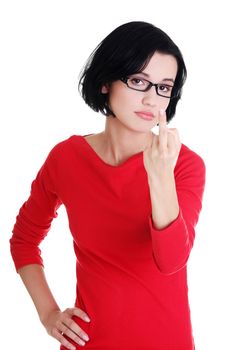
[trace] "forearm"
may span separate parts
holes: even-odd
[[[151,231],[153,252],[156,263],[161,273],[170,274],[174,273],[184,266],[185,266],[191,247],[189,243],[189,234],[185,223],[182,214],[179,217],[179,211],[180,209],[178,201],[174,177],[173,176],[164,174],[163,179],[156,179],[154,178],[149,181],[152,209],[152,217],[150,221],[150,225]]]
[[[44,275],[43,267],[37,264],[28,265],[23,267],[18,270],[18,272],[32,299],[37,310],[40,319],[42,323],[47,317],[50,312],[56,310],[60,310],[54,298],[46,280],[45,273]]]
[[[167,226],[178,217],[179,211],[179,206],[176,189],[175,181],[173,173],[169,172],[171,173],[165,174],[164,173],[162,178],[151,177],[148,179],[151,199],[153,225],[158,229],[162,229]]]
[[[47,283],[42,265],[33,264],[31,265],[27,265],[19,269],[18,271],[34,303],[39,315],[41,321],[48,333],[56,339],[66,348],[71,350],[75,350],[76,348],[75,344],[82,346],[89,340],[88,336],[73,319],[73,316],[79,317],[86,322],[90,322],[88,315],[82,310],[78,308],[68,308],[62,312],[56,302]]]

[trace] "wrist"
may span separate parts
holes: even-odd
[[[45,311],[40,313],[39,316],[39,318],[42,324],[46,327],[46,326],[49,322],[50,317],[56,314],[61,312],[60,308],[58,306],[56,307],[55,307],[49,310],[45,310]]]
[[[170,172],[165,172],[161,174],[157,174],[155,173],[148,175],[148,182],[150,186],[158,189],[161,187],[169,188],[169,185],[174,186],[175,184],[174,172],[172,171],[168,171]]]

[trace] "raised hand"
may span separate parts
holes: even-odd
[[[144,166],[147,172],[149,178],[155,177],[158,178],[164,177],[168,173],[173,172],[177,161],[181,146],[178,130],[174,128],[168,128],[166,124],[166,114],[164,110],[160,110],[159,117],[159,135],[154,134],[151,145],[146,148],[143,153]]]
[[[144,150],[143,155],[144,166],[146,170],[148,177],[152,209],[152,217],[154,226],[158,229],[163,229],[178,217],[179,211],[179,207],[174,174],[174,169],[180,152],[181,144],[177,129],[167,128],[166,121],[166,116],[164,111],[160,111],[159,118],[159,135],[154,135],[152,141],[151,145]]]

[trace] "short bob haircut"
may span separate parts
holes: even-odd
[[[174,97],[170,101],[166,111],[167,117],[167,123],[171,120],[175,114],[177,103],[181,97],[183,86],[187,76],[187,72],[183,57],[179,49],[167,34],[160,29],[149,23],[141,21],[133,21],[122,25],[113,30],[95,49],[91,54],[79,76],[79,81],[78,85],[79,91],[86,104],[96,112],[100,112],[106,116],[115,116],[108,106],[108,94],[101,92],[102,86],[106,84],[110,85],[113,82],[122,78],[142,71],[147,65],[150,59],[156,51],[174,56],[177,59],[178,69],[173,89]]]

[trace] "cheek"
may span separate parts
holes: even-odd
[[[134,106],[136,101],[135,102],[135,97],[131,96],[130,95],[127,91],[127,93],[124,91],[112,91],[112,92],[109,97],[109,104],[113,111],[114,113],[114,109],[116,111],[120,111],[125,108],[126,109],[127,109]]]

